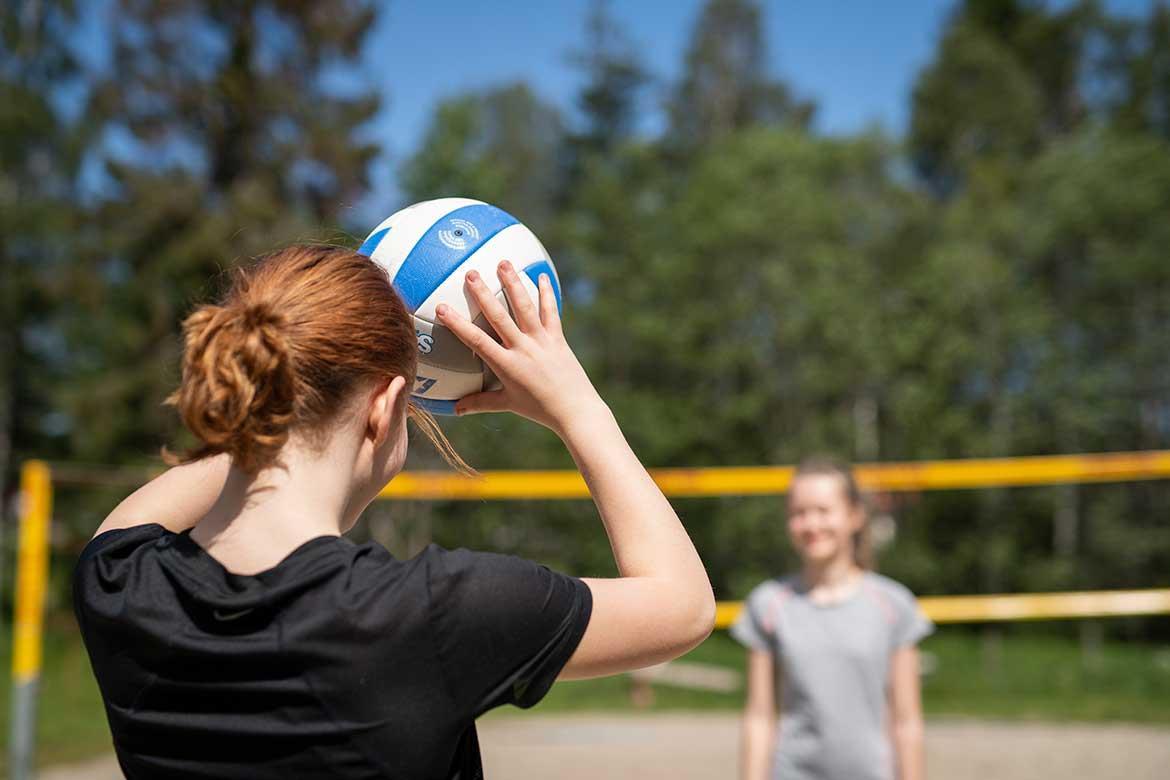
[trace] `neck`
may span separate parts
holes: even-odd
[[[232,466],[223,490],[208,514],[192,529],[191,538],[211,553],[230,570],[239,573],[252,573],[272,567],[294,549],[310,539],[322,536],[338,536],[348,527],[348,505],[352,488],[349,476],[352,472],[352,463],[341,463],[335,452],[316,452],[291,442],[280,453],[281,466],[268,467],[254,477]]]
[[[849,582],[859,574],[861,570],[850,554],[833,557],[825,561],[805,561],[802,570],[802,575],[807,586],[811,588],[818,587],[824,587],[833,588]]]

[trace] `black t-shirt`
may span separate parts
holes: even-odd
[[[474,718],[503,703],[529,708],[543,697],[581,640],[593,607],[589,588],[580,580],[516,557],[430,547],[411,560],[399,561],[376,543],[357,545],[342,537],[319,537],[302,544],[271,570],[249,576],[231,574],[185,534],[152,524],[105,532],[86,545],[73,578],[75,610],[104,700],[118,758],[127,779],[156,778],[434,778],[468,780],[483,777]]]

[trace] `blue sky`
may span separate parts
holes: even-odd
[[[389,5],[367,45],[367,69],[381,86],[388,105],[378,128],[395,148],[413,149],[419,139],[435,99],[511,81],[526,80],[547,100],[569,110],[581,81],[567,55],[582,44],[588,0],[513,0],[502,4],[400,2]],[[904,124],[906,101],[913,74],[928,61],[951,3],[942,0],[892,3],[854,2],[785,3],[763,2],[772,71],[821,104],[817,126],[827,132],[851,132],[877,120],[896,131]],[[677,75],[702,0],[611,0],[611,10],[663,88]]]
[[[511,0],[505,3],[415,1],[390,3],[368,41],[363,72],[378,84],[384,97],[384,110],[372,129],[387,152],[375,168],[375,189],[361,210],[381,211],[399,205],[392,179],[398,165],[419,145],[437,99],[525,79],[543,99],[570,113],[582,79],[568,55],[582,45],[589,0]],[[787,80],[800,95],[817,102],[816,128],[828,134],[851,133],[876,123],[895,134],[904,129],[911,86],[916,72],[929,61],[952,3],[941,0],[900,0],[894,3],[835,0],[799,3],[764,0],[763,5],[772,74]],[[703,0],[611,0],[609,7],[656,80],[646,97],[646,126],[653,127],[660,119],[655,113],[670,82],[678,75],[691,31]]]
[[[437,99],[525,79],[543,99],[570,113],[581,80],[568,55],[582,44],[589,0],[509,0],[505,2],[400,0],[387,5],[367,43],[362,73],[380,87],[385,107],[371,130],[386,151],[375,168],[373,192],[358,211],[378,213],[401,206],[393,180],[399,164],[418,146]],[[800,95],[817,102],[816,130],[829,134],[849,134],[877,124],[896,136],[906,127],[911,90],[917,72],[929,62],[954,1],[948,0],[822,0],[815,2],[762,0],[772,73],[790,83]],[[657,81],[648,97],[646,125],[652,127],[661,119],[654,112],[667,85],[677,76],[702,0],[610,0],[611,13],[624,28]],[[1105,5],[1117,13],[1145,13],[1155,0],[1106,0]]]
[[[367,131],[385,150],[373,169],[373,190],[355,210],[361,219],[376,219],[402,205],[396,186],[397,169],[419,144],[438,99],[524,80],[545,100],[571,116],[582,76],[570,62],[570,53],[582,46],[589,0],[444,0],[395,0],[386,3],[366,42],[360,67],[343,77],[353,86],[374,85],[383,96],[383,110]],[[828,134],[848,134],[876,125],[897,136],[905,129],[912,86],[918,71],[930,61],[954,0],[821,0],[813,2],[761,0],[769,49],[771,73],[817,104],[815,130]],[[678,76],[691,30],[704,0],[610,0],[610,9],[656,81],[646,96],[643,126],[652,129],[662,123],[658,109],[670,83]],[[104,65],[102,16],[112,10],[110,0],[92,0],[82,37],[92,65]],[[1144,15],[1157,0],[1104,0],[1110,11]]]

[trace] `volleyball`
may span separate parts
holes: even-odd
[[[473,393],[500,387],[490,369],[450,331],[436,322],[435,308],[443,302],[493,336],[497,335],[464,289],[466,272],[476,269],[490,289],[508,306],[497,275],[497,264],[506,259],[516,267],[526,291],[537,303],[539,275],[548,274],[559,311],[562,302],[559,279],[549,254],[534,233],[506,211],[481,201],[465,198],[444,198],[416,203],[389,216],[370,233],[358,250],[386,269],[393,284],[414,318],[420,366],[412,392],[414,403],[436,414],[453,414],[456,400]]]

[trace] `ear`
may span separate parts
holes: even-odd
[[[397,431],[398,427],[405,424],[406,411],[405,394],[406,383],[403,377],[397,376],[387,382],[379,385],[372,396],[366,434],[376,447],[381,446]]]

